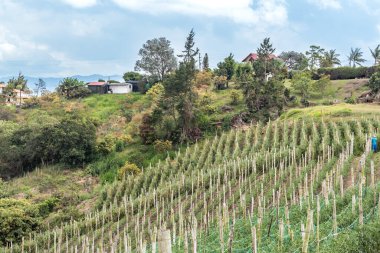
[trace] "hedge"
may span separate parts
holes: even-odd
[[[317,70],[317,73],[313,75],[313,79],[318,79],[323,75],[330,75],[330,79],[333,80],[351,79],[362,78],[370,78],[372,74],[376,72],[380,68],[377,66],[374,66],[370,67],[349,67],[327,68],[321,68]]]

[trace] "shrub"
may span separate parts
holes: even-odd
[[[353,96],[350,97],[346,98],[345,97],[345,102],[349,104],[356,104],[357,98]]]
[[[33,231],[35,231],[40,225],[39,213],[37,207],[24,200],[8,199],[0,199],[0,243],[4,245],[11,242],[16,242],[20,241],[22,237],[27,235]]]
[[[216,76],[214,79],[214,85],[217,90],[222,90],[227,88],[228,80],[227,82],[227,77],[225,76]]]
[[[203,108],[203,109],[205,113],[209,115],[214,114],[217,110],[218,109],[214,106],[212,105],[208,105]]]
[[[317,73],[313,76],[313,79],[318,79],[323,75],[329,75],[331,80],[353,79],[358,78],[370,78],[378,69],[378,67],[374,66],[370,67],[349,67],[327,68],[322,68],[318,69]]]
[[[101,140],[96,146],[96,149],[99,154],[104,156],[107,155],[112,152],[115,146],[115,141],[112,137],[108,136],[105,136],[107,137],[103,139],[105,140]]]
[[[368,85],[373,92],[378,92],[380,89],[380,71],[377,72],[371,76],[370,81],[369,79],[369,83]]]
[[[124,178],[127,175],[136,175],[141,173],[141,171],[136,164],[131,163],[127,162],[126,162],[123,167],[121,167],[118,171],[118,177],[120,180]]]
[[[154,149],[158,152],[164,152],[168,151],[172,149],[172,142],[168,140],[162,141],[160,140],[156,140],[154,143]]]
[[[211,72],[207,71],[200,71],[195,75],[195,79],[194,82],[196,87],[198,88],[202,86],[211,86],[212,82],[213,74]]]
[[[237,105],[239,102],[240,97],[239,92],[234,90],[234,91],[231,92],[230,96],[231,100],[231,104],[233,105]]]

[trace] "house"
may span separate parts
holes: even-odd
[[[29,92],[20,90],[18,89],[13,89],[13,93],[12,96],[8,95],[4,95],[5,99],[5,103],[8,105],[20,105],[24,104],[26,100],[31,98],[31,94]]]
[[[88,84],[87,82],[87,86],[91,91],[92,93],[101,94],[113,93],[114,94],[126,94],[131,92],[134,91],[134,86],[133,84],[128,82],[126,83],[118,83],[98,82],[89,82]]]
[[[6,88],[6,85],[2,83],[0,83],[0,94],[2,94],[4,89]]]
[[[119,94],[125,94],[129,93],[133,91],[133,85],[130,83],[108,83],[107,85],[108,89],[108,93]]]
[[[258,60],[259,57],[258,54],[254,53],[250,53],[247,57],[244,58],[242,62],[247,62],[245,63],[251,62],[251,63]],[[270,54],[269,57],[270,60],[275,59],[279,58],[276,55],[272,54]]]
[[[102,94],[106,94],[108,91],[107,86],[107,82],[91,82],[87,83],[87,88],[91,90],[92,93]]]

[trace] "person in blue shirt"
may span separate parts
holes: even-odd
[[[373,152],[377,152],[377,137],[375,136],[373,136],[371,140],[372,146],[372,150]]]

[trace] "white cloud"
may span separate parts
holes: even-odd
[[[93,6],[97,4],[97,0],[64,0],[62,1],[70,5],[75,8],[84,8]]]
[[[324,9],[340,9],[342,8],[340,0],[308,0],[309,2],[314,4],[318,6],[319,8]]]
[[[162,1],[150,0],[112,0],[121,7],[131,10],[143,12],[147,12],[151,14],[174,13],[179,13],[189,15],[199,15],[213,17],[223,17],[228,18],[237,23],[252,25],[267,21],[270,25],[282,25],[286,23],[288,18],[285,0],[258,0],[254,2],[253,0],[235,0],[233,1],[227,0],[166,0]]]

